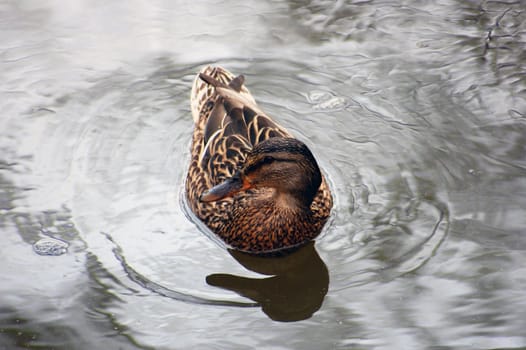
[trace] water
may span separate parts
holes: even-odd
[[[518,349],[526,347],[526,235],[526,98],[525,90],[526,4],[522,1],[209,1],[23,1],[0,1],[0,230],[2,234],[0,274],[0,349],[246,349]],[[291,256],[279,259],[260,259],[228,252],[193,222],[184,207],[182,192],[192,127],[188,96],[194,75],[204,64],[218,64],[246,77],[247,85],[263,109],[311,147],[331,184],[336,199],[332,219],[316,243]]]

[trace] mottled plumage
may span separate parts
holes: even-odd
[[[192,157],[186,181],[186,194],[190,208],[212,231],[233,248],[252,253],[270,252],[295,247],[310,241],[319,234],[328,218],[332,205],[332,198],[327,184],[310,150],[262,111],[244,85],[244,76],[234,77],[231,73],[219,67],[204,67],[194,82],[191,95],[191,109],[195,123],[191,151]]]

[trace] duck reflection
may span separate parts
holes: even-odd
[[[263,311],[273,320],[286,322],[303,320],[312,316],[321,306],[328,289],[329,277],[327,268],[315,249],[313,241],[295,251],[283,256],[267,257],[252,255],[233,250],[228,252],[243,266],[249,270],[265,275],[272,275],[272,277],[264,278],[252,278],[226,274],[214,274],[207,276],[206,281],[210,285],[233,291],[242,296],[252,299],[260,304]]]

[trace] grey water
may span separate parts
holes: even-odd
[[[153,0],[111,1],[0,0],[0,349],[525,349],[526,339],[526,3],[520,0],[486,1],[301,0],[275,1]],[[230,251],[220,244],[186,211],[183,190],[192,130],[189,96],[194,75],[206,64],[220,65],[246,77],[246,84],[263,110],[311,147],[329,181],[336,202],[329,223],[315,242],[288,256],[272,258],[253,257]]]

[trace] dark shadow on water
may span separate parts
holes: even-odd
[[[261,278],[244,277],[228,274],[211,274],[205,279],[209,285],[233,291],[255,302],[243,302],[209,299],[167,288],[155,282],[140,274],[127,263],[121,249],[108,234],[104,234],[115,246],[113,251],[130,280],[144,288],[159,295],[183,302],[208,305],[235,307],[261,307],[264,313],[274,320],[286,322],[298,321],[310,318],[321,306],[328,289],[329,281],[328,269],[318,254],[312,242],[287,255],[272,257],[256,256],[229,249],[230,254],[243,266],[249,270],[273,277]]]
[[[252,299],[261,305],[263,311],[273,320],[287,322],[303,320],[311,317],[321,306],[328,289],[329,277],[327,267],[319,256],[314,246],[314,242],[310,242],[293,253],[278,257],[264,257],[251,255],[230,249],[230,254],[243,266],[247,269],[265,275],[271,275],[271,277],[263,278],[257,278],[245,277],[228,274],[214,274],[207,276],[207,283],[214,286],[233,291],[242,296]]]
[[[240,295],[255,301],[255,303],[207,299],[167,288],[155,282],[140,274],[127,263],[122,251],[109,235],[105,235],[115,246],[113,251],[130,280],[144,288],[159,295],[180,301],[191,303],[222,306],[241,307],[254,307],[261,306],[263,311],[273,320],[287,322],[298,321],[310,318],[321,306],[328,289],[329,281],[328,269],[316,251],[313,241],[291,253],[283,256],[271,257],[256,256],[232,250],[228,252],[243,266],[249,270],[265,275],[269,275],[273,277],[261,278],[244,277],[228,274],[212,274],[206,277],[206,282],[210,285],[233,291]]]

